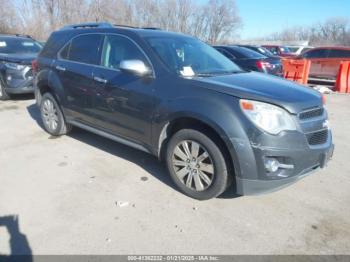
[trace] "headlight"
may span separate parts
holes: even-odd
[[[242,110],[247,117],[259,128],[271,134],[276,135],[282,131],[287,130],[296,130],[296,125],[294,121],[288,112],[280,107],[276,106],[266,103],[255,101],[250,100],[246,100],[240,99],[240,105]]]
[[[5,66],[10,69],[17,70],[21,70],[25,68],[25,65],[21,65],[16,63],[5,63]]]

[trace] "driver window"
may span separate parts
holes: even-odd
[[[101,65],[108,68],[120,70],[119,69],[121,61],[126,60],[139,60],[143,61],[148,66],[147,60],[144,55],[138,47],[130,40],[125,37],[120,36],[116,35],[107,35],[104,42]]]

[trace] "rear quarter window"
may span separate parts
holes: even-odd
[[[315,51],[315,49],[304,53],[303,56],[305,58],[327,58],[328,56],[328,54],[329,50],[325,49],[316,49]]]
[[[52,33],[51,35],[44,46],[44,47],[40,54],[38,55],[41,57],[52,58],[56,58],[57,56],[58,51],[70,40],[71,36],[71,34],[64,33],[60,32],[54,32],[56,33]]]

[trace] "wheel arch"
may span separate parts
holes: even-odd
[[[205,134],[211,138],[219,147],[223,151],[225,159],[227,163],[228,167],[233,175],[237,174],[239,172],[239,168],[237,159],[237,155],[224,130],[216,124],[202,116],[196,115],[183,115],[179,115],[166,122],[163,126],[159,134],[158,149],[157,153],[159,158],[162,162],[165,158],[167,145],[171,137],[179,130],[188,128],[197,130]]]
[[[35,90],[35,97],[38,105],[39,103],[40,105],[42,96],[47,92],[50,92],[60,104],[61,105],[63,101],[62,102],[63,94],[63,87],[60,81],[58,76],[50,70],[41,70],[36,77]]]

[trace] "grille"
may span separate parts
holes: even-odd
[[[323,144],[327,142],[328,134],[328,129],[326,129],[312,133],[307,134],[307,138],[309,145],[318,145]]]
[[[299,118],[302,120],[308,119],[311,118],[317,117],[322,115],[324,111],[324,108],[315,108],[317,109],[308,110],[303,112],[299,114]]]

